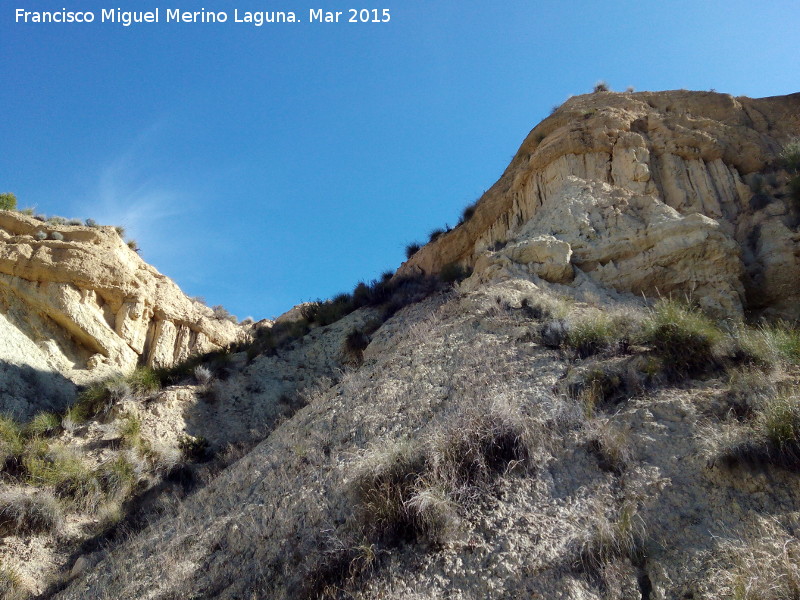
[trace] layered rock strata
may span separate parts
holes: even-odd
[[[110,370],[127,371],[141,363],[156,367],[172,365],[193,353],[209,351],[235,341],[241,329],[231,321],[215,319],[211,309],[187,297],[174,282],[146,263],[123,242],[113,227],[54,226],[16,212],[0,211],[0,331],[0,361],[33,365],[42,372],[53,371],[74,375],[81,371],[88,376]]]
[[[597,281],[618,290],[649,295],[672,294],[691,295],[708,308],[721,313],[744,308],[800,318],[800,244],[798,203],[787,192],[788,174],[780,169],[778,156],[785,144],[800,134],[800,94],[762,99],[738,98],[711,92],[678,91],[651,93],[597,93],[572,98],[533,129],[500,179],[478,202],[471,219],[421,249],[400,270],[401,275],[417,271],[431,273],[453,262],[474,266],[478,278],[502,276],[509,264],[525,265],[533,274],[561,284],[572,278],[562,260],[569,254],[569,266],[584,272]],[[542,246],[541,235],[569,245],[555,256],[540,261],[520,247]]]

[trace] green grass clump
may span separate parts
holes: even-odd
[[[74,406],[67,411],[67,418],[76,423],[82,423],[108,411],[115,402],[131,395],[146,396],[159,390],[167,376],[165,371],[157,371],[149,367],[139,367],[127,376],[115,376],[91,385],[80,393]]]
[[[579,357],[584,358],[613,348],[623,342],[626,336],[626,332],[623,324],[619,319],[599,311],[593,311],[569,321],[564,342],[565,346],[573,349]]]
[[[8,461],[20,456],[24,449],[24,441],[21,429],[18,423],[13,419],[5,415],[0,415],[0,466],[5,465]]]
[[[155,370],[149,367],[137,367],[131,374],[124,378],[124,382],[128,385],[135,394],[146,395],[158,391],[161,387],[161,382]]]
[[[756,327],[739,326],[732,333],[735,355],[742,362],[769,369],[779,363],[798,365],[800,361],[800,331],[786,323],[780,322],[772,325],[763,325]]]
[[[655,353],[662,357],[668,370],[678,375],[689,375],[701,373],[718,365],[715,348],[725,339],[725,335],[715,322],[698,310],[678,301],[670,299],[662,299],[656,303],[644,323],[642,338],[644,342],[652,347]]]
[[[61,428],[61,417],[55,413],[49,412],[40,412],[25,426],[25,435],[29,437],[47,437],[56,434]]]
[[[98,500],[101,491],[95,474],[83,462],[81,458],[64,447],[55,445],[50,446],[42,440],[35,440],[27,447],[23,461],[24,471],[26,475],[27,483],[41,487],[49,487],[53,489],[57,497],[70,499],[83,508],[94,506]]]
[[[141,448],[143,441],[141,435],[141,420],[135,415],[129,414],[122,418],[118,430],[119,434],[123,441],[123,443],[126,447],[136,449]]]

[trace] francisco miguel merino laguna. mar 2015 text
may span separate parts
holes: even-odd
[[[148,11],[124,11],[120,9],[101,9],[98,14],[94,11],[69,11],[65,9],[58,11],[29,11],[19,7],[15,11],[15,23],[45,23],[116,23],[127,27],[134,24],[151,23],[160,23],[163,15],[165,23],[225,23],[229,21],[236,23],[245,23],[257,26],[273,23],[292,23],[303,22],[294,11],[241,11],[235,8],[231,17],[227,11],[208,11],[204,9],[197,11],[187,11],[179,9],[167,9],[163,11],[159,8]],[[349,9],[341,11],[329,11],[321,9],[309,9],[307,21],[311,23],[388,23],[391,19],[390,9]]]

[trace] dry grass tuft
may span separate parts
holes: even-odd
[[[21,600],[30,596],[20,575],[15,569],[0,565],[0,598],[7,600]]]
[[[733,598],[735,600],[791,600],[800,598],[800,540],[797,536],[795,527],[787,528],[775,521],[763,520],[760,525],[761,530],[748,539],[727,540],[722,543],[720,556],[713,577],[718,587],[717,592],[719,597]]]
[[[63,523],[63,512],[61,506],[53,495],[45,490],[31,495],[21,490],[8,490],[0,494],[0,531],[3,535],[12,534],[16,535],[23,534],[53,533],[59,531]]]
[[[631,461],[632,455],[627,432],[623,431],[607,418],[597,418],[589,422],[587,430],[589,440],[588,449],[597,456],[601,469],[620,475],[624,472]]]
[[[631,502],[624,502],[615,519],[611,521],[599,508],[591,523],[587,538],[583,542],[580,549],[580,564],[587,573],[594,575],[601,573],[605,567],[617,561],[626,559],[635,563],[641,561],[643,552],[643,544],[646,534],[643,521],[638,515],[636,506]]]

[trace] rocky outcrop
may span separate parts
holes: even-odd
[[[791,318],[800,318],[798,230],[800,210],[786,191],[786,175],[780,171],[777,158],[782,146],[800,133],[800,94],[764,99],[735,98],[718,93],[677,91],[654,93],[599,93],[572,98],[531,132],[501,178],[481,199],[471,219],[421,249],[400,269],[400,273],[435,272],[453,262],[474,266],[477,278],[503,277],[505,263],[520,263],[518,246],[526,247],[544,234],[568,245],[571,265],[616,290],[651,295],[677,293],[699,299],[708,309],[723,312],[746,309],[776,313]],[[568,279],[566,268],[551,269],[528,269],[545,280],[563,283]],[[754,174],[768,175],[752,186]],[[505,242],[508,248],[493,251]]]
[[[193,353],[209,351],[235,341],[240,329],[230,321],[214,319],[211,309],[186,297],[174,282],[146,263],[124,243],[113,227],[53,226],[16,212],[0,211],[0,360],[10,364],[27,365],[42,373],[62,373],[76,382],[96,377],[111,371],[128,371],[140,363],[158,367],[171,365]]]

